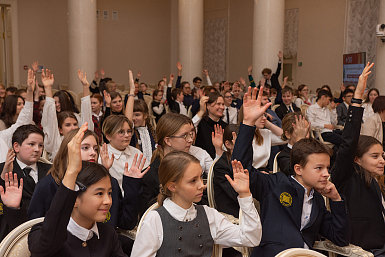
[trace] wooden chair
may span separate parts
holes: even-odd
[[[52,89],[52,95],[53,95],[60,90],[56,89]]]
[[[21,89],[27,89],[27,84],[18,84],[18,87],[16,88]]]
[[[330,148],[333,148],[334,146],[335,145],[329,142],[325,141],[324,140],[322,137],[321,133],[322,129],[314,127],[311,127],[309,133],[310,133],[310,137],[317,139],[322,143]]]
[[[280,152],[278,152],[275,156],[273,164],[273,174],[281,171],[280,170],[280,169],[278,165],[277,158]]]
[[[292,101],[293,104],[297,98],[297,96],[293,96]]]
[[[192,104],[188,109],[188,117],[192,118],[192,110],[191,112],[192,108]]]
[[[152,101],[151,100],[148,104],[149,117],[148,117],[150,120],[150,122],[154,130],[156,130],[156,124],[155,117],[153,113],[152,105]]]
[[[272,96],[273,97],[269,97],[270,102],[271,100],[272,105],[276,104],[275,103],[275,101],[276,97]]]
[[[276,255],[276,257],[324,257],[326,256],[320,253],[312,250],[301,248],[292,248],[283,251]]]
[[[145,101],[147,105],[153,100],[152,96],[144,95],[143,94],[144,101]]]
[[[166,114],[167,113],[171,112],[169,105],[167,105],[169,104],[165,105]]]
[[[279,107],[281,105],[278,104],[273,105],[271,108],[274,112],[275,110],[275,109]]]
[[[28,248],[28,235],[31,229],[34,225],[44,221],[44,217],[28,221],[22,224],[10,232],[3,240],[0,245],[0,256],[5,257],[12,257],[16,256],[23,257],[27,257],[32,256]]]
[[[60,84],[59,86],[59,90],[66,90],[67,92],[68,88],[69,88],[67,84]]]
[[[125,85],[123,84],[116,84],[117,89],[118,89],[122,92],[126,91],[125,90]]]
[[[302,117],[306,117],[307,110],[309,106],[310,105],[304,104],[303,103],[300,107],[302,115],[304,116]]]

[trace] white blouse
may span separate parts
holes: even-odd
[[[62,138],[59,131],[56,111],[55,102],[54,98],[46,97],[46,101],[44,105],[42,118],[41,123],[45,136],[44,145],[44,149],[48,152],[52,154],[52,160],[54,159],[60,147],[62,140]],[[86,122],[88,122],[88,129],[92,131],[94,130],[94,124],[92,118],[92,112],[91,105],[90,96],[86,96],[81,99],[81,111],[82,115],[75,113],[73,114],[77,117],[78,125],[80,127]]]
[[[280,145],[282,145],[287,143],[287,141],[283,141],[282,139],[271,132],[270,130],[266,129],[258,129],[261,134],[263,138],[263,144],[259,146],[256,142],[255,138],[254,138],[252,143],[253,149],[253,164],[252,162],[253,167],[257,169],[261,167],[266,167],[269,159],[270,157],[271,150],[271,146]]]
[[[201,168],[202,166],[202,171],[208,174],[210,168],[213,162],[213,160],[209,154],[208,155],[207,151],[199,147],[191,145],[189,151],[190,154],[197,158],[200,162]]]
[[[145,127],[136,127],[136,128],[138,131],[140,137],[141,138],[137,140],[140,141],[140,145],[141,144],[144,157],[146,157],[145,167],[149,166],[151,162],[152,154],[153,151],[152,150],[151,138],[147,126],[143,126]]]
[[[243,212],[241,225],[235,225],[216,210],[205,205],[203,205],[209,224],[210,232],[215,244],[219,244],[225,247],[235,247],[239,246],[252,247],[259,245],[262,235],[262,228],[259,215],[256,210],[251,196],[244,198],[238,198],[239,205]],[[156,256],[158,250],[161,246],[163,241],[163,228],[161,219],[157,211],[150,211],[143,221],[141,229],[138,233],[132,249],[131,257],[151,257]],[[174,203],[171,199],[167,198],[163,204],[164,208],[168,211],[173,218],[179,221],[189,221],[195,219],[197,211],[194,205],[186,210]]]
[[[372,104],[370,103],[365,103],[361,106],[364,108],[363,118],[363,122],[365,122],[367,118],[368,118],[374,115],[374,110],[373,112]]]

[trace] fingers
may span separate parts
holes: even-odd
[[[136,167],[136,165],[138,154],[136,153],[133,159],[133,163],[132,163],[131,167]]]
[[[6,189],[9,185],[9,177],[8,173],[5,173],[4,178],[5,183],[5,187]]]
[[[146,157],[143,157],[142,162],[140,164],[139,171],[142,171],[146,161]]]
[[[234,182],[230,177],[229,175],[225,174],[225,176],[228,181],[231,185],[233,187]]]
[[[3,196],[4,194],[4,189],[1,185],[0,187],[0,195]]]
[[[20,182],[19,189],[23,189],[23,184],[24,182],[22,177],[20,180]],[[17,179],[16,180],[17,182]]]
[[[125,174],[128,173],[128,163],[126,162],[124,166],[124,172]]]

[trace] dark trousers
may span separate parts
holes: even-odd
[[[325,141],[329,142],[339,147],[342,143],[342,136],[338,130],[334,130],[333,132],[326,132],[322,133],[322,137],[324,140]]]

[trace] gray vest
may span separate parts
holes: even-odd
[[[174,219],[163,206],[160,207],[155,210],[159,213],[162,222],[163,230],[163,242],[157,253],[156,257],[162,257],[187,256],[191,257],[195,256],[206,257],[211,257],[213,250],[213,246],[214,242],[212,238],[208,220],[203,206],[196,205],[197,215],[195,219],[190,221],[184,222]]]

